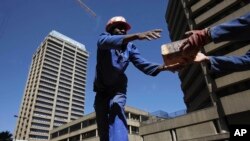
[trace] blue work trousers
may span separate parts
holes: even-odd
[[[96,113],[96,118],[98,130],[99,138],[100,136],[100,141],[128,141],[128,130],[125,112],[124,107],[125,109],[126,99],[126,94],[120,93],[116,93],[112,94],[108,93],[103,93],[97,92],[95,98],[94,106]]]

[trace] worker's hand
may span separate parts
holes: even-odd
[[[180,47],[180,51],[182,51],[182,52],[187,54],[191,52],[194,54],[196,54],[199,50],[202,47],[211,41],[210,32],[209,34],[209,29],[207,28],[200,30],[194,30],[186,32],[185,35],[189,36],[183,41]]]
[[[169,71],[173,72],[178,71],[184,68],[185,65],[180,63],[176,63],[178,64],[170,65],[166,66],[165,64],[161,65],[158,67],[158,71]]]
[[[193,61],[196,63],[207,62],[209,62],[209,57],[204,54],[199,52],[198,54],[197,52],[197,54]]]
[[[187,64],[185,65],[189,64],[194,63],[209,62],[209,57],[204,54],[200,52],[199,52],[194,56],[186,56],[180,59],[179,63],[182,64]]]
[[[157,39],[161,37],[160,33],[162,32],[162,29],[156,29],[152,30],[140,33],[137,34],[138,38],[138,40],[150,40]]]

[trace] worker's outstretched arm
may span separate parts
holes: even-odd
[[[157,39],[161,37],[160,33],[162,32],[162,29],[155,29],[153,30],[148,31],[144,32],[143,32],[132,34],[125,35],[124,39],[123,40],[123,44],[125,44],[131,41],[138,40],[152,40]]]
[[[131,41],[138,40],[150,40],[157,39],[161,37],[160,34],[162,30],[160,29],[155,29],[153,30],[152,30],[144,32],[132,34],[122,35],[112,35],[109,33],[103,33],[101,34],[99,39],[97,43],[97,46],[101,49],[112,49],[110,48],[116,49],[120,49],[124,43],[125,45]]]

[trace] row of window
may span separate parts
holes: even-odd
[[[58,71],[53,70],[45,66],[44,67],[42,73],[42,78],[51,82],[56,82],[57,74],[58,76]],[[61,77],[59,78],[67,82],[71,83],[73,73],[68,71],[64,69],[62,69],[62,72],[60,74]],[[82,87],[83,85],[80,84],[85,84],[86,78],[86,74],[83,74],[79,75],[79,73],[76,73],[75,76],[75,80],[78,85]]]
[[[58,39],[53,37],[53,40],[51,39],[48,40],[48,46],[53,47],[53,49],[58,50],[56,51],[60,53],[62,50],[63,45],[62,46],[63,42],[63,41],[58,40]],[[76,47],[73,46],[68,43],[63,44],[66,45],[64,47],[64,52],[68,53],[69,55],[74,56],[76,48]],[[83,59],[88,57],[86,55],[79,52],[77,52],[77,56],[83,58]],[[72,49],[73,48],[75,49]]]
[[[48,140],[48,136],[36,135],[29,135],[29,138],[32,139],[37,140],[35,139],[44,140]]]
[[[51,139],[55,138],[59,136],[65,135],[65,134],[73,132],[78,130],[81,129],[81,124],[79,123],[74,125],[73,125],[68,128],[63,129],[58,132],[52,133],[51,135]],[[97,135],[97,134],[96,130],[93,130],[86,132],[82,134],[82,139],[88,139],[86,138],[96,137]],[[131,127],[131,132],[127,131],[132,134],[139,134],[139,127],[132,126],[128,126],[128,130],[130,129],[129,127]],[[77,140],[81,139],[80,138],[80,135],[76,135],[78,136],[70,137],[70,141],[73,138]]]

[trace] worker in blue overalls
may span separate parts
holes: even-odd
[[[197,51],[206,44],[212,41],[216,43],[223,41],[236,40],[250,40],[250,12],[247,12],[246,14],[230,21],[221,24],[210,28],[206,28],[201,30],[195,30],[187,32],[188,37],[189,36],[180,48],[183,53],[187,53],[191,50],[195,50]],[[250,70],[250,50],[248,50],[246,54],[241,56],[207,56],[201,53],[198,53],[194,61],[195,62],[204,62],[202,61],[208,62],[209,66],[210,69],[212,73],[219,73],[230,72],[239,71]]]
[[[172,71],[177,70],[180,66],[167,66],[151,63],[144,59],[139,52],[137,48],[131,41],[138,40],[151,40],[155,39],[160,38],[161,29],[157,29],[145,32],[133,34],[127,34],[127,31],[131,28],[123,16],[117,16],[110,19],[107,23],[106,28],[106,32],[101,34],[97,43],[97,57],[96,74],[94,82],[94,90],[96,93],[94,104],[94,107],[96,112],[96,116],[98,131],[99,136],[101,141],[128,141],[128,136],[127,123],[124,108],[126,101],[127,78],[125,74],[125,71],[129,63],[132,62],[134,66],[147,75],[156,76],[159,72],[167,70]]]

